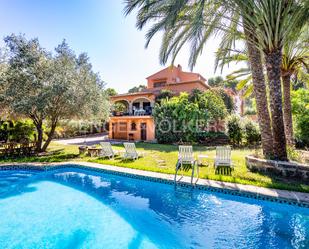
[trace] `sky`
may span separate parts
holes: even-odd
[[[38,38],[42,47],[52,51],[65,38],[69,45],[77,54],[84,52],[87,53],[93,66],[94,71],[99,73],[106,86],[113,88],[119,93],[124,93],[132,87],[141,84],[146,84],[146,77],[164,68],[159,62],[160,35],[155,38],[145,50],[145,34],[147,29],[141,31],[136,29],[135,23],[136,21],[134,13],[126,17],[123,13],[124,4],[122,0],[1,0],[0,19],[0,45],[3,46],[3,38],[11,33],[20,34],[25,34],[27,38]],[[217,75],[225,75],[236,69],[238,65],[232,65],[221,73],[221,71],[214,72],[214,54],[218,46],[220,39],[212,38],[207,44],[193,71],[199,73],[207,78]],[[175,64],[181,64],[184,71],[189,71],[188,65],[189,49],[184,48],[176,59]]]

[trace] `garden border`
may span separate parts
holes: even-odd
[[[249,170],[253,172],[257,172],[273,174],[282,176],[286,177],[290,177],[303,180],[309,180],[309,165],[302,164],[294,162],[279,161],[262,159],[252,156],[246,156],[246,165]]]

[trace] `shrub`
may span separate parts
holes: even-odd
[[[113,107],[114,111],[119,112],[124,112],[126,109],[127,108],[125,104],[121,102],[116,102]]]
[[[18,121],[14,123],[14,126],[12,130],[11,129],[10,140],[18,142],[28,141],[32,140],[34,135],[35,129],[35,127],[31,121],[25,120],[27,121]]]
[[[67,138],[77,136],[80,132],[80,126],[79,122],[75,121],[68,121],[70,122],[61,121],[56,129],[54,137],[57,138]]]
[[[258,124],[253,121],[249,119],[243,119],[241,118],[237,115],[232,115],[228,118],[227,123],[227,131],[230,141],[233,145],[239,145],[245,142],[245,145],[249,146],[250,145],[258,145],[261,140],[261,136]]]
[[[236,108],[233,98],[224,88],[220,87],[216,88],[214,88],[213,91],[217,93],[222,99],[225,105],[228,112],[229,113],[231,114]]]
[[[0,140],[3,141],[8,141],[8,140],[16,142],[22,142],[29,141],[34,139],[34,134],[35,128],[32,122],[28,120],[21,120],[17,121],[6,121],[1,123],[0,128]]]
[[[192,102],[196,102],[198,101],[200,97],[203,93],[200,89],[193,89],[189,96],[189,101]]]
[[[159,103],[164,99],[168,99],[172,98],[174,94],[171,90],[164,89],[162,90],[161,90],[158,96],[156,96],[155,100],[158,104]]]
[[[302,147],[309,146],[309,94],[309,90],[305,89],[300,89],[292,92],[292,112],[294,120],[294,129],[296,141],[296,145],[300,147]]]
[[[244,137],[246,141],[246,145],[257,145],[261,140],[261,136],[260,131],[258,125],[254,122],[248,119],[249,120],[245,120],[243,125]]]
[[[287,146],[287,149],[288,159],[292,161],[300,162],[302,161],[301,158],[301,154],[292,146]]]
[[[216,132],[212,131],[206,132],[208,131],[204,131],[196,134],[196,139],[199,143],[204,144],[218,145],[221,144],[228,144],[229,142],[229,137],[223,132]]]
[[[56,129],[55,133],[54,138],[67,138],[89,134],[94,134],[99,132],[103,129],[102,124],[95,124],[91,122],[81,121],[75,120],[71,120],[69,121],[61,121]]]
[[[228,118],[227,123],[227,131],[230,141],[233,145],[240,145],[242,141],[243,135],[243,131],[240,117],[236,115],[232,115]]]
[[[10,122],[12,121],[1,121],[0,126],[0,141],[4,141],[6,142],[9,138],[9,130]]]
[[[188,142],[193,140],[191,131],[196,129],[196,127],[191,127],[195,125],[195,120],[199,119],[199,111],[198,106],[193,103],[190,103],[188,99],[188,94],[182,94],[178,97],[174,97],[168,100],[169,99],[162,100],[160,105],[157,104],[154,109],[154,114],[156,126],[156,137],[160,143],[171,143],[181,141]]]
[[[220,137],[225,136],[225,133],[221,132],[216,132],[212,131],[206,132],[208,131],[202,131],[204,132],[200,132],[196,134],[198,139],[202,140],[205,139],[212,138],[210,139],[215,138],[213,139]]]
[[[221,120],[225,118],[227,114],[227,110],[225,106],[224,102],[220,96],[216,93],[212,91],[208,90],[200,95],[200,96],[195,103],[198,105],[202,113],[203,111],[207,117],[208,115],[208,120],[212,121],[215,120]]]
[[[197,133],[205,129],[208,121],[223,119],[227,112],[222,99],[218,95],[211,91],[207,91],[205,92],[195,92],[194,96],[183,93],[178,97],[174,97],[170,99],[163,99],[160,104],[156,104],[153,113],[156,125],[156,136],[159,143],[172,143],[181,141],[184,142],[193,142],[197,141]]]

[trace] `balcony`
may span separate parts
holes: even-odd
[[[152,114],[153,106],[153,102],[150,102],[148,99],[144,98],[138,98],[131,102],[127,100],[119,100],[113,103],[112,111],[110,116],[116,117],[119,116],[137,116],[135,117],[142,116],[151,116]]]
[[[122,111],[113,111],[111,112],[111,116],[148,116],[152,115],[152,107],[148,107],[150,108],[142,109],[132,110],[132,112]]]

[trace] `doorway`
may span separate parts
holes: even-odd
[[[147,124],[145,123],[141,123],[141,140],[143,141],[147,140]]]

